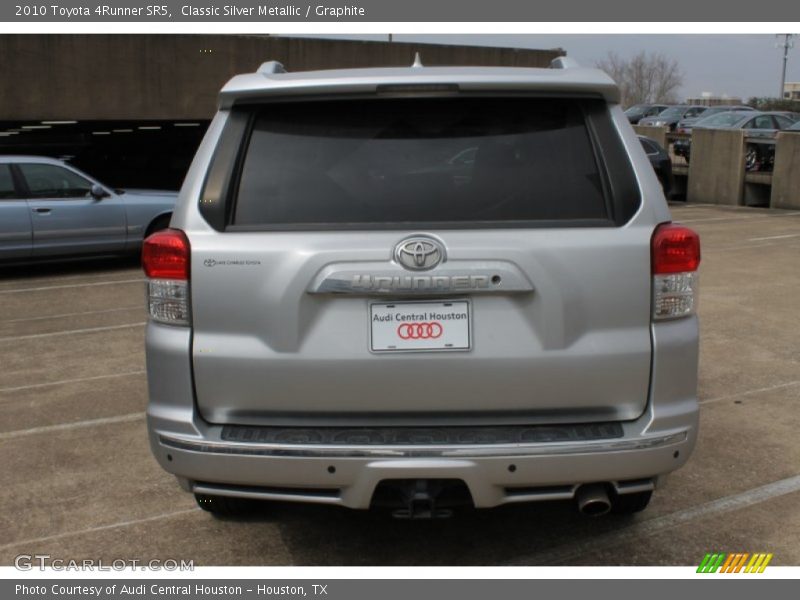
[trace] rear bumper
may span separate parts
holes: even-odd
[[[620,494],[652,489],[655,479],[684,465],[694,447],[697,435],[698,411],[696,396],[697,324],[693,318],[653,325],[654,346],[662,349],[654,359],[648,408],[637,420],[621,422],[621,435],[612,438],[522,443],[474,443],[376,444],[286,443],[224,439],[222,426],[204,422],[194,405],[189,354],[190,331],[151,323],[147,332],[149,393],[148,424],[152,451],[161,466],[177,477],[186,491],[244,497],[335,504],[353,508],[368,508],[380,481],[422,479],[432,480],[453,479],[465,482],[476,507],[490,507],[508,503],[572,498],[579,484],[608,481]]]
[[[338,504],[353,508],[369,508],[376,486],[382,481],[398,479],[455,479],[463,481],[469,489],[476,507],[489,507],[512,502],[572,498],[578,484],[597,481],[610,482],[622,493],[652,489],[652,477],[676,469],[688,456],[694,443],[692,431],[684,430],[661,435],[591,442],[531,444],[522,445],[399,447],[321,447],[235,443],[212,440],[213,434],[201,439],[167,434],[155,434],[152,440],[154,453],[163,467],[183,479],[183,486],[192,491],[277,500],[289,500]]]

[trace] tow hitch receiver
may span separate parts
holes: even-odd
[[[378,485],[373,496],[372,506],[392,509],[392,517],[400,519],[424,519],[445,518],[452,517],[455,507],[474,506],[468,489],[463,481],[455,479],[416,479],[414,480],[385,480]]]

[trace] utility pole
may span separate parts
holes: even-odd
[[[784,41],[778,41],[775,47],[783,48],[783,57],[782,72],[780,90],[778,97],[780,99],[784,99],[784,93],[788,55],[789,50],[795,45],[793,40],[794,34],[779,34],[776,36],[779,40],[782,36]]]

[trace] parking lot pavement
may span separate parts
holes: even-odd
[[[706,551],[774,552],[773,565],[800,564],[800,343],[796,304],[800,293],[800,212],[690,205],[673,206],[674,218],[698,230],[704,247],[701,274],[701,430],[697,448],[688,465],[663,481],[648,510],[633,518],[584,518],[569,504],[544,504],[465,512],[445,521],[398,521],[381,514],[351,512],[330,507],[277,505],[248,519],[218,520],[203,512],[150,457],[144,421],[146,394],[143,348],[144,320],[142,275],[132,261],[94,261],[89,264],[18,268],[0,274],[0,453],[4,466],[0,473],[0,564],[12,564],[16,555],[41,553],[64,559],[193,559],[196,565],[287,564],[491,565],[496,564],[697,564]]]

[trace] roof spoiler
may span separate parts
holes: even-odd
[[[273,60],[262,63],[257,70],[257,73],[267,75],[279,73],[287,73],[286,69],[282,63]],[[580,67],[579,63],[573,58],[565,56],[559,56],[551,61],[550,68],[555,69],[572,69]],[[418,68],[423,66],[419,52],[417,52],[412,66]]]

